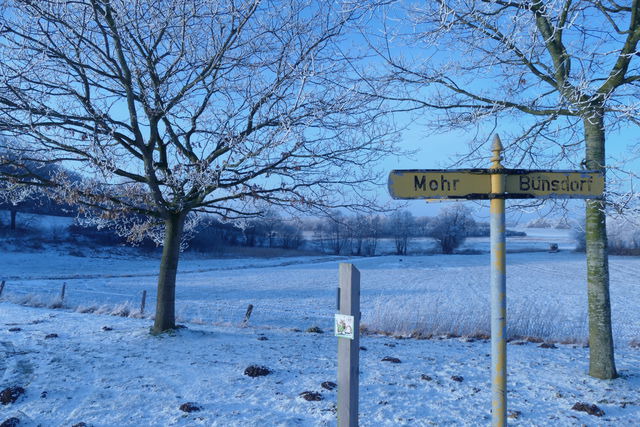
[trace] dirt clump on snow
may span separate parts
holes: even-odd
[[[397,364],[402,362],[401,361],[401,360],[397,358],[388,356],[386,356],[382,359],[380,360],[384,361]]]
[[[301,393],[300,393],[299,397],[300,396],[307,401],[319,401],[323,400],[323,397],[321,393],[310,391],[305,391]]]
[[[13,417],[7,419],[0,424],[0,427],[15,427],[20,425],[20,421],[19,418]]]
[[[45,336],[45,340],[46,339],[58,338],[59,337],[58,334],[54,333],[50,333],[52,334],[48,334]]]
[[[269,375],[271,372],[271,370],[265,366],[251,365],[245,369],[244,374],[245,375],[251,377],[256,377]]]
[[[321,383],[321,387],[327,390],[334,390],[336,387],[337,389],[337,384],[331,381],[326,381]]]
[[[514,411],[508,411],[508,413],[507,417],[511,419],[519,419],[521,415],[521,412],[516,410],[512,410]]]
[[[321,327],[316,326],[312,326],[305,331],[308,333],[316,333],[321,334],[325,332],[320,328]]]
[[[179,409],[184,412],[190,413],[192,412],[196,412],[202,410],[202,408],[196,404],[191,402],[187,402],[180,405]]]
[[[455,381],[456,382],[463,382],[464,380],[464,378],[462,376],[454,375],[452,377],[451,375],[451,380]]]
[[[581,402],[576,402],[571,409],[577,411],[586,412],[587,414],[596,416],[600,417],[604,415],[604,411],[594,404],[583,403]]]
[[[7,405],[16,401],[21,395],[25,393],[25,389],[19,386],[12,386],[6,388],[0,392],[0,403],[3,405]]]

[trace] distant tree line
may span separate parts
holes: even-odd
[[[461,204],[455,204],[444,208],[434,217],[416,217],[408,210],[400,210],[385,214],[357,214],[350,216],[338,211],[321,218],[299,220],[284,218],[273,210],[267,210],[263,216],[237,222],[226,222],[211,216],[201,216],[186,242],[184,250],[208,253],[221,253],[228,247],[277,248],[297,250],[302,249],[314,249],[324,253],[363,256],[371,256],[389,252],[389,242],[396,255],[406,255],[413,240],[424,238],[434,239],[436,250],[444,254],[453,254],[468,237],[485,237],[489,235],[489,224],[475,221],[469,208]],[[75,223],[67,229],[67,237],[74,242],[87,242],[99,246],[123,245],[128,242],[111,228]],[[68,216],[78,213],[69,207],[57,203],[43,196],[28,198],[17,204],[0,203],[0,209],[56,216]],[[136,244],[143,249],[152,251],[158,245],[148,237]],[[526,234],[507,230],[509,236]],[[384,238],[385,246],[382,251],[380,243]],[[0,224],[2,228],[9,228],[8,224]]]
[[[358,215],[347,217],[339,212],[329,217],[319,221],[313,226],[314,238],[318,243],[323,251],[335,254],[347,254],[367,256],[375,255],[381,239],[391,239],[394,245],[395,253],[399,255],[407,255],[410,240],[418,238],[433,238],[436,242],[438,249],[445,254],[451,254],[462,245],[467,237],[474,236],[488,236],[489,229],[488,224],[478,223],[474,220],[471,210],[463,205],[455,204],[442,209],[436,217],[415,217],[407,210],[396,211],[387,216],[377,215]]]

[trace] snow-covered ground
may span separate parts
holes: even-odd
[[[0,304],[0,388],[18,384],[27,391],[16,403],[0,407],[0,422],[14,415],[28,425],[167,425],[335,425],[335,390],[322,389],[321,382],[336,380],[336,339],[331,334],[339,262],[353,262],[361,271],[363,321],[369,330],[385,330],[404,337],[416,332],[437,337],[430,340],[400,339],[378,335],[363,335],[361,358],[361,425],[487,425],[490,419],[489,344],[483,340],[437,339],[438,334],[479,335],[488,330],[489,254],[465,255],[384,256],[371,258],[299,257],[264,259],[211,259],[186,254],[181,262],[177,288],[178,319],[188,327],[173,334],[154,338],[147,333],[154,312],[157,258],[85,251],[85,257],[71,256],[66,249],[27,252],[5,252],[0,259],[0,279],[7,280]],[[586,335],[586,271],[584,255],[562,250],[558,253],[508,253],[508,319],[511,335],[543,337],[558,342],[557,349],[540,348],[537,344],[509,345],[509,409],[521,413],[509,422],[522,425],[636,425],[640,415],[640,349],[629,345],[640,340],[640,258],[611,256],[611,297],[618,368],[623,377],[614,381],[599,381],[588,377],[588,349],[581,345]],[[602,418],[570,409],[577,401],[597,405],[606,413]],[[274,372],[266,377],[250,378],[242,373],[251,364],[265,365]],[[305,391],[321,392],[323,400],[309,403],[298,395]],[[248,303],[255,306],[248,328],[239,327]],[[184,402],[194,402],[203,410],[187,414],[178,408]],[[53,309],[63,283],[67,283],[63,309]],[[149,292],[144,316],[138,313],[142,290]],[[325,334],[304,333],[311,326],[319,326]],[[400,358],[399,365],[380,360],[387,356]],[[539,236],[540,246],[559,238]],[[130,313],[130,318],[105,315]],[[16,302],[43,307],[16,306]]]
[[[162,426],[171,425],[260,426],[312,426],[335,425],[336,391],[322,388],[321,383],[336,380],[336,339],[330,333],[316,334],[277,328],[193,325],[172,335],[154,337],[148,334],[149,320],[137,319],[18,306],[0,302],[0,375],[2,386],[19,385],[26,391],[15,403],[1,407],[0,421],[14,416],[27,426],[68,426],[83,422],[92,426]],[[482,341],[466,342],[460,339],[429,340],[397,339],[379,336],[362,336],[361,350],[360,423],[364,426],[488,425],[490,421],[489,343]],[[612,381],[600,381],[587,376],[588,350],[579,346],[560,345],[555,349],[540,348],[538,344],[508,345],[509,365],[509,409],[513,425],[596,425],[635,426],[640,418],[640,348],[619,347],[616,360],[622,377]],[[597,405],[606,415],[598,417],[570,409],[578,402]],[[252,379],[243,372],[252,363],[268,367],[273,373]],[[321,393],[321,401],[306,401],[299,395],[306,391]],[[189,401],[202,410],[186,414],[178,408]],[[402,363],[382,362],[383,357],[397,357]]]

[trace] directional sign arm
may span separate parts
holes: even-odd
[[[394,199],[491,199],[495,198],[518,199],[543,198],[567,198],[594,199],[603,197],[604,185],[604,174],[600,171],[584,171],[570,170],[564,171],[512,169],[499,169],[498,174],[505,175],[506,183],[504,194],[492,193],[491,182],[491,174],[496,173],[496,169],[461,169],[459,170],[395,170],[390,173],[388,183],[389,192]]]

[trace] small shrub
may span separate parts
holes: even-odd
[[[132,311],[128,303],[124,303],[116,306],[111,310],[110,314],[116,316],[124,317],[128,317],[132,312]]]
[[[64,307],[62,298],[57,297],[52,300],[53,301],[49,304],[49,308],[55,309],[59,309]]]
[[[91,313],[95,312],[97,309],[98,308],[94,305],[89,306],[79,305],[76,309],[75,311],[82,314]]]

